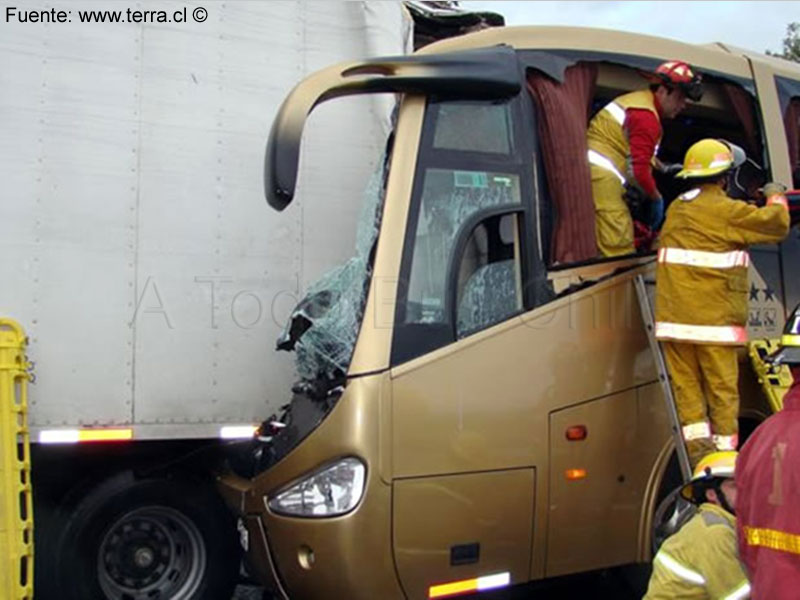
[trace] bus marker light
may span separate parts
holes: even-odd
[[[565,473],[566,479],[571,481],[583,479],[587,477],[587,471],[584,469],[567,469]]]
[[[588,432],[586,425],[574,425],[576,426],[571,426],[566,429],[566,439],[569,441],[581,441],[587,438]]]

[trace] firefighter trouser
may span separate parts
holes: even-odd
[[[611,172],[595,165],[591,165],[591,184],[595,208],[596,226],[596,237],[598,248],[602,256],[607,257],[624,255],[635,252],[633,222],[628,208],[623,197],[624,191],[623,185],[618,176]]]
[[[736,347],[675,342],[662,342],[665,358],[672,380],[673,391],[684,438],[693,468],[703,456],[717,450],[735,450],[737,443],[739,402],[738,389],[738,360]]]

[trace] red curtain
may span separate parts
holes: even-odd
[[[784,114],[784,124],[787,140],[790,162],[794,181],[793,184],[796,189],[800,184],[800,98],[792,98],[787,107]]]
[[[738,119],[743,127],[748,147],[748,153],[759,162],[762,155],[762,149],[759,139],[755,109],[752,97],[740,87],[734,84],[723,83],[723,88],[731,104]]]
[[[538,109],[537,117],[539,138],[551,201],[556,215],[551,242],[551,264],[568,263],[591,259],[597,256],[595,232],[595,217],[587,152],[586,131],[597,73],[596,64],[575,64],[566,70],[564,82],[560,84],[543,73],[535,70],[530,70],[527,77],[527,85]]]

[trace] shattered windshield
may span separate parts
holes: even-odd
[[[381,161],[373,173],[363,193],[362,206],[357,228],[355,254],[347,262],[332,269],[310,286],[304,298],[295,309],[278,343],[278,349],[295,350],[298,374],[305,380],[319,379],[335,380],[344,376],[352,356],[362,317],[371,273],[371,254],[378,235],[382,209],[385,161]]]

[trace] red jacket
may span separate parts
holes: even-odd
[[[654,114],[648,110],[630,108],[626,111],[625,130],[628,134],[632,172],[635,178],[645,193],[652,198],[660,196],[652,172],[652,161],[658,150],[657,146],[662,134],[661,124]],[[660,111],[658,102],[656,97],[655,102],[656,108]]]
[[[795,600],[800,597],[800,382],[796,381],[784,397],[784,408],[761,424],[747,441],[738,456],[735,475],[737,487],[736,511],[738,540],[740,555],[750,575],[753,600]]]

